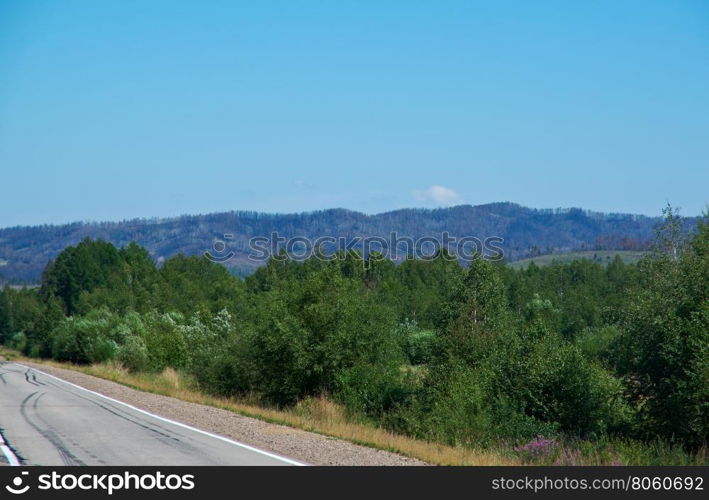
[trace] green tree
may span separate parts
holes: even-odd
[[[304,396],[336,391],[340,375],[358,366],[376,366],[394,358],[401,362],[402,356],[393,331],[394,319],[390,309],[379,303],[368,293],[358,277],[347,278],[341,272],[340,262],[332,261],[325,266],[312,272],[306,278],[281,281],[273,290],[260,293],[256,302],[252,327],[245,332],[245,338],[233,348],[235,353],[249,353],[247,364],[254,389],[264,395],[267,400],[280,404],[289,404]],[[243,360],[236,360],[235,365],[244,366]],[[237,380],[235,387],[242,385]]]
[[[476,363],[490,346],[495,336],[509,328],[509,318],[504,287],[497,268],[485,259],[479,258],[473,261],[451,295],[451,299],[446,305],[443,313],[444,319],[444,328],[442,337],[443,345],[448,355],[462,359],[471,364]]]
[[[55,296],[61,300],[68,316],[76,312],[82,292],[90,292],[97,288],[107,286],[111,275],[121,271],[121,260],[117,250],[112,244],[99,240],[93,240],[86,238],[74,247],[68,247],[59,254],[56,259],[50,262],[44,272],[40,292],[43,297]]]
[[[11,312],[11,305],[9,296],[12,290],[8,287],[6,287],[0,291],[0,344],[4,344],[10,337],[14,333],[13,328]]]
[[[243,282],[233,275],[222,265],[215,263],[204,257],[178,255],[167,260],[159,271],[160,285],[157,291],[157,303],[162,311],[178,311],[185,315],[191,315],[198,311],[206,311],[212,314],[224,309],[234,312],[240,311],[244,300],[244,291]]]
[[[639,415],[638,432],[647,437],[661,436],[683,440],[687,444],[696,446],[709,441],[709,255],[702,251],[707,245],[707,232],[704,220],[687,249],[675,252],[678,247],[665,245],[661,238],[659,247],[661,251],[647,257],[640,264],[641,286],[629,301],[623,320],[623,332],[618,343],[618,369],[625,377],[631,396]],[[668,231],[673,232],[677,221],[671,211],[667,215]]]

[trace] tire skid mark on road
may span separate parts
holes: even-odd
[[[25,371],[21,369],[13,369],[11,364],[5,360],[4,362],[0,362],[0,365],[4,371],[3,370],[2,375],[17,374],[25,376],[25,380],[30,383],[27,372],[31,370],[31,368],[29,368]]]
[[[37,380],[36,375],[37,374],[33,371],[31,372],[32,380],[39,385],[44,385],[46,384],[42,382]]]
[[[39,386],[39,384],[35,381],[30,380],[29,373],[30,375],[30,371],[29,369],[24,373],[25,380],[29,383],[36,386]]]
[[[109,402],[104,403],[97,401],[93,398],[81,395],[65,387],[50,380],[45,383],[47,385],[60,389],[72,395],[85,400],[118,417],[158,435],[159,439],[171,446],[179,445],[187,454],[197,454],[204,455],[209,458],[203,451],[176,435],[174,431],[155,423],[149,423],[139,417],[134,416],[126,412],[120,407]]]
[[[165,438],[181,443],[182,441],[178,438],[169,434],[171,431],[157,424],[147,424],[136,419],[110,403],[101,403],[93,399],[76,393],[49,380],[47,384],[67,392],[72,395],[90,402],[114,415],[155,433]]]
[[[73,454],[67,447],[55,431],[44,421],[48,428],[44,429],[30,418],[28,410],[28,402],[40,391],[35,391],[26,397],[22,402],[20,407],[20,411],[26,422],[55,447],[65,465],[87,465]],[[34,401],[32,407],[35,412],[37,419],[42,420],[39,414],[38,401],[47,392],[42,392]]]
[[[7,380],[5,379],[5,375],[12,374],[19,374],[23,373],[22,370],[13,369],[11,364],[7,361],[0,361],[0,366],[4,370],[0,375],[0,381],[5,385],[7,384]]]
[[[52,430],[56,435],[71,443],[74,447],[80,449],[85,453],[98,461],[101,465],[107,465],[106,462],[93,455],[93,453],[78,442],[74,440],[74,438],[65,434],[58,430]],[[44,419],[39,411],[38,406],[39,399],[47,393],[45,392],[35,399],[33,403],[33,408],[39,420],[48,428],[52,428],[52,426]],[[82,462],[82,465],[86,465],[86,464]]]

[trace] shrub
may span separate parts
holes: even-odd
[[[576,344],[586,358],[598,361],[605,367],[610,368],[614,365],[615,356],[613,350],[614,345],[621,333],[617,327],[613,326],[606,326],[599,328],[587,328],[576,338]]]
[[[338,401],[343,404],[351,413],[367,415],[373,417],[380,417],[404,400],[407,394],[406,380],[398,366],[391,364],[358,364],[336,374],[335,395]]]
[[[118,321],[116,316],[104,308],[93,312],[84,317],[70,317],[58,324],[50,334],[52,357],[58,360],[84,364],[106,361],[114,357],[118,347],[117,343],[113,337],[112,333]]]
[[[200,386],[211,392],[221,395],[230,396],[248,393],[257,387],[255,377],[258,371],[251,356],[247,354],[248,345],[236,334],[233,338],[223,344],[222,348],[215,352],[204,365],[201,369],[194,369],[193,374]]]
[[[179,325],[186,323],[183,315],[179,313],[168,313],[160,314],[152,312],[143,317],[146,333],[143,338],[149,355],[149,369],[155,371],[163,371],[166,367],[181,368],[187,364],[189,356],[188,348]]]
[[[429,363],[433,357],[436,340],[436,334],[431,330],[422,330],[415,321],[406,321],[397,327],[396,336],[401,339],[402,348],[410,364],[416,365]]]
[[[187,354],[188,358],[186,364],[194,371],[200,371],[216,355],[224,342],[229,336],[233,327],[231,315],[225,308],[213,316],[205,314],[198,314],[194,316],[185,324],[178,324],[177,328],[183,338],[188,349]]]
[[[504,395],[498,396],[489,388],[489,375],[467,366],[459,361],[452,360],[445,364],[435,366],[421,383],[419,392],[409,398],[406,405],[400,405],[385,419],[394,429],[425,439],[453,445],[472,446],[493,445],[505,440],[530,439],[538,434],[551,434],[557,432],[556,427],[539,421],[523,413],[516,404]]]
[[[19,351],[24,351],[27,345],[27,339],[26,335],[22,332],[18,332],[13,335],[9,340],[8,345],[11,349],[15,349]]]
[[[247,356],[250,360],[233,359],[235,366],[250,366],[254,371],[248,379],[254,392],[260,393],[268,402],[283,405],[295,403],[300,397],[338,390],[338,375],[358,366],[388,365],[392,360],[401,365],[403,357],[393,329],[391,311],[377,302],[363,288],[358,280],[341,277],[334,261],[323,268],[317,269],[296,288],[291,286],[278,286],[272,290],[260,293],[256,306],[252,325],[244,327],[240,334],[239,347],[231,353],[237,356]],[[244,371],[240,369],[234,372],[243,378]],[[230,385],[234,387],[244,386],[240,381]]]
[[[558,424],[563,430],[581,435],[601,432],[622,424],[628,408],[622,399],[622,384],[607,372],[584,357],[576,346],[570,344],[555,336],[549,336],[542,339],[534,346],[526,360],[526,373],[522,385],[517,391],[524,402],[526,412],[539,420]]]
[[[709,363],[709,261],[709,254],[687,252],[677,260],[664,256],[655,256],[639,263],[646,283],[626,309],[622,322],[623,334],[617,341],[618,369],[627,381],[631,399],[638,412],[636,431],[638,436],[646,439],[659,436],[670,439],[678,439],[693,447],[699,447],[709,442]],[[702,239],[709,241],[709,234],[700,232],[693,243],[696,247]]]
[[[124,367],[131,371],[143,371],[148,370],[149,366],[150,358],[147,347],[142,337],[135,335],[129,335],[118,349],[116,358]]]

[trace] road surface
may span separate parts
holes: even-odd
[[[0,462],[4,461],[12,465],[189,465],[301,465],[296,461],[268,452],[158,416],[74,385],[18,363],[0,362]]]

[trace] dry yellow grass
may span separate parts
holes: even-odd
[[[353,421],[348,418],[341,407],[324,397],[306,399],[293,408],[284,410],[265,407],[232,398],[215,397],[194,389],[194,384],[174,370],[169,368],[158,374],[132,373],[117,364],[111,363],[84,366],[45,360],[25,358],[4,348],[0,353],[11,359],[26,361],[77,371],[125,385],[139,390],[168,396],[190,402],[222,408],[242,415],[346,440],[357,444],[402,454],[436,465],[520,465],[518,461],[492,451],[448,446],[411,438],[377,427]]]

